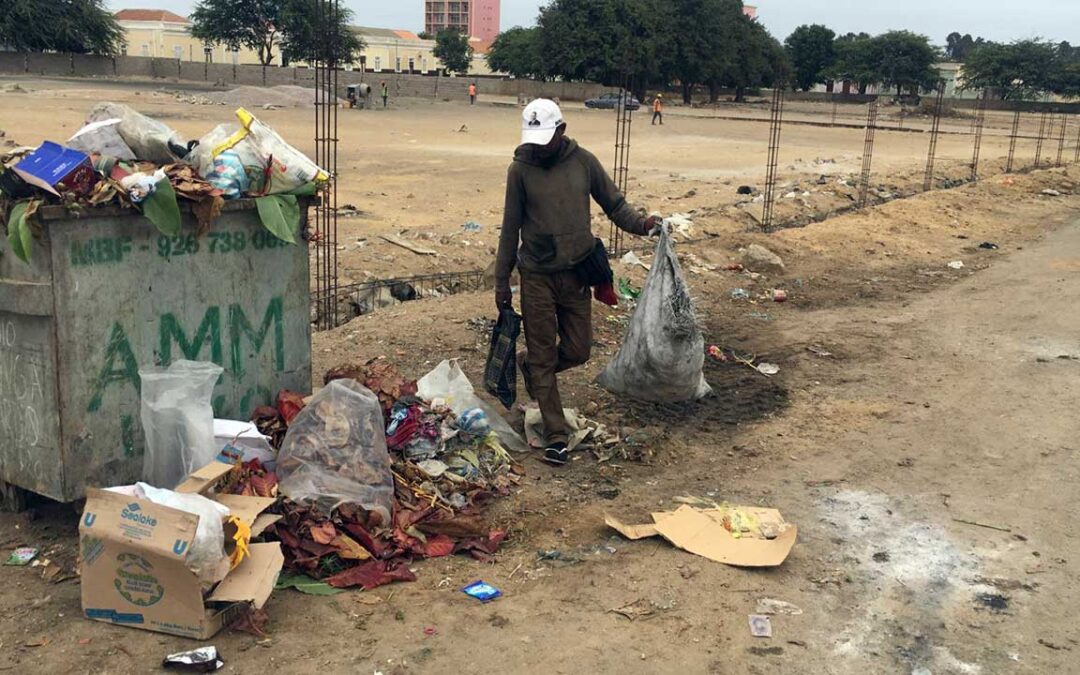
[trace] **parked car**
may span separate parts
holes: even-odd
[[[641,108],[641,103],[632,95],[628,93],[624,94],[616,93],[605,93],[599,97],[586,100],[584,105],[588,108],[597,109],[615,109],[619,102],[621,96],[626,96],[627,100],[626,107],[633,112]]]

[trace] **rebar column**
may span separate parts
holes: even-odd
[[[878,99],[875,98],[868,106],[860,180],[859,184],[858,205],[860,209],[865,208],[867,204],[873,152],[876,130],[876,124],[878,113]]]
[[[1048,110],[1044,110],[1040,115],[1040,121],[1037,139],[1036,151],[1034,159],[1034,168],[1036,169],[1040,168],[1043,145],[1045,139],[1046,129],[1049,114]]]
[[[1020,110],[1015,110],[1010,135],[1010,142],[1005,173],[1011,173],[1013,169],[1013,165],[1021,115]]]
[[[315,210],[316,215],[314,233],[311,243],[315,251],[315,293],[317,301],[316,327],[323,330],[335,327],[338,322],[338,264],[337,197],[338,89],[339,41],[334,28],[340,20],[340,0],[318,0],[315,4],[315,17],[317,41],[313,61],[315,83],[315,162],[329,174],[329,179],[321,191]]]
[[[1068,120],[1068,113],[1062,113],[1061,116],[1060,129],[1058,143],[1058,150],[1055,165],[1059,167],[1064,165],[1063,159],[1066,142],[1066,135]]]
[[[763,210],[761,225],[763,230],[769,230],[773,224],[773,214],[775,198],[776,177],[784,101],[785,88],[781,85],[774,85],[770,118],[770,131],[769,135]]]
[[[633,112],[627,104],[633,95],[631,80],[627,79],[623,88],[620,93],[619,101],[616,106],[616,123],[615,156],[613,172],[613,180],[625,197],[628,190],[628,167],[630,147],[630,135]],[[624,237],[622,231],[612,221],[609,228],[609,242],[608,251],[610,256],[621,256]]]
[[[928,151],[926,167],[923,187],[924,191],[932,190],[933,184],[934,170],[936,151],[940,129],[940,123],[945,87],[943,80],[938,83]]]
[[[973,154],[970,177],[973,182],[978,180],[978,170],[985,119],[987,96],[988,92],[984,89],[976,109],[975,117],[973,121],[974,127],[974,133]]]

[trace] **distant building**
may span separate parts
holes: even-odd
[[[743,11],[744,15],[751,19],[756,19],[758,14],[757,11],[757,7],[743,4]]]
[[[124,31],[126,43],[123,51],[125,55],[176,59],[184,61],[235,64],[259,64],[258,52],[246,48],[235,52],[222,45],[210,47],[190,35],[190,20],[167,10],[151,9],[124,9],[115,13],[116,21]]]
[[[434,55],[435,41],[431,39],[422,39],[411,31],[370,27],[352,26],[351,29],[364,41],[365,46],[359,56],[358,61],[352,65],[368,72],[388,73],[435,74],[443,65]],[[483,56],[490,44],[473,38],[469,41],[475,52],[470,69],[470,74],[481,75],[491,73]]]
[[[500,30],[500,17],[501,5],[500,0],[424,0],[425,14],[424,32],[433,36],[449,28],[455,28],[471,37],[490,42],[495,39]]]

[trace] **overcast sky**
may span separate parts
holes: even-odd
[[[1080,43],[1080,0],[894,0],[887,2],[879,0],[762,0],[758,3],[760,20],[774,36],[782,40],[798,25],[806,23],[823,23],[838,33],[866,31],[871,34],[893,29],[908,29],[928,35],[935,44],[944,44],[945,36],[954,30],[997,41],[1009,41],[1022,38],[1043,37],[1058,41],[1067,40],[1075,44]],[[421,31],[423,27],[422,7],[425,0],[342,0],[356,13],[356,24]],[[502,0],[502,28],[534,24],[541,0]],[[107,0],[113,10],[131,7],[168,9],[180,13],[188,13],[195,4],[195,0]]]

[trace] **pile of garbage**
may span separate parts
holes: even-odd
[[[507,450],[521,442],[508,426],[473,395],[471,386],[455,365],[445,362],[419,382],[406,379],[385,362],[376,361],[333,368],[325,375],[326,386],[306,401],[293,392],[281,392],[274,407],[258,408],[251,417],[277,453],[274,471],[258,459],[241,459],[227,487],[234,494],[279,498],[274,511],[282,516],[265,533],[282,544],[286,571],[318,579],[335,588],[360,586],[368,590],[389,582],[415,580],[408,566],[415,559],[462,553],[488,561],[506,537],[506,530],[491,527],[483,516],[483,508],[495,498],[508,495],[520,482],[525,471]]]
[[[29,263],[34,238],[43,235],[38,210],[45,205],[63,205],[76,214],[107,204],[138,210],[166,236],[178,236],[182,225],[179,201],[188,202],[198,225],[196,235],[206,234],[227,200],[248,197],[256,198],[261,222],[278,238],[294,244],[300,220],[296,197],[315,194],[330,176],[244,108],[236,110],[237,123],[219,125],[198,140],[188,140],[164,124],[119,103],[100,103],[92,108],[83,127],[63,144],[47,141],[36,147],[16,147],[0,156],[0,219],[6,227],[8,244],[15,256]]]

